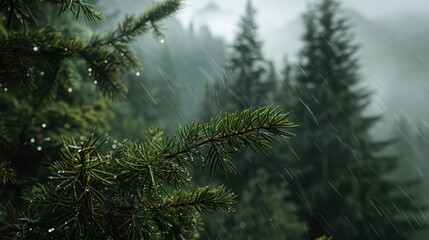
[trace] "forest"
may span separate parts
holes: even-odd
[[[240,0],[240,10],[222,9],[221,1],[210,1],[185,24],[186,9],[194,7],[191,0],[112,0],[108,1],[90,0],[0,0],[0,239],[293,239],[302,240],[403,239],[420,240],[429,239],[429,183],[427,179],[429,171],[429,65],[428,36],[419,30],[426,18],[410,17],[415,30],[399,20],[369,18],[339,0],[317,0],[306,2],[304,10],[270,36],[262,25],[258,0]],[[209,20],[221,27],[217,29],[204,20]],[[230,40],[225,33],[233,28]],[[228,21],[233,14],[237,22]]]

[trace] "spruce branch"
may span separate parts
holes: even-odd
[[[226,190],[224,186],[208,186],[204,187],[199,187],[195,188],[192,192],[184,191],[175,192],[170,196],[164,200],[163,204],[155,208],[195,208],[198,212],[203,213],[209,213],[215,211],[219,209],[224,209],[229,211],[233,211],[232,205],[236,203],[235,196],[229,191],[231,190]]]
[[[169,16],[180,9],[181,4],[182,0],[166,0],[155,4],[139,16],[132,15],[130,16],[126,16],[124,20],[120,23],[116,29],[105,34],[101,35],[94,35],[94,36],[91,42],[91,46],[115,44],[115,42],[128,43],[135,39],[136,37],[141,35],[145,33],[151,29],[153,29],[155,35],[158,37],[162,36],[158,22],[163,19]]]
[[[35,0],[0,0],[0,12],[7,11],[7,28],[11,31],[14,24],[14,21],[17,20],[19,26],[26,26],[26,23],[30,23],[31,25],[36,26],[37,25],[37,21],[33,15],[31,10],[42,8],[45,4],[50,3],[60,5],[59,15],[69,12],[73,14],[78,18],[82,14],[85,20],[91,22],[98,23],[98,21],[103,19],[102,14],[93,9],[96,7],[81,0],[51,0],[47,1]]]
[[[60,238],[79,238],[90,236],[99,239],[107,239],[111,237],[133,239],[147,238],[152,235],[197,237],[200,224],[199,214],[212,212],[222,209],[231,211],[236,196],[222,186],[195,187],[192,191],[188,190],[190,178],[187,168],[193,164],[193,157],[217,166],[210,169],[212,175],[217,169],[224,171],[235,168],[230,159],[223,159],[231,153],[244,150],[248,146],[268,152],[270,144],[277,140],[273,137],[289,137],[294,135],[286,130],[295,126],[288,121],[288,115],[270,106],[253,110],[249,108],[240,113],[222,113],[208,123],[195,123],[179,129],[177,136],[165,137],[158,132],[153,133],[151,138],[143,143],[124,141],[113,151],[106,151],[102,146],[107,140],[100,141],[100,137],[96,137],[94,133],[85,140],[79,143],[72,139],[65,140],[61,153],[61,158],[50,166],[51,175],[46,184],[38,184],[30,194],[24,198],[29,202],[28,214],[11,214],[0,228],[0,234],[7,236],[15,236],[17,230],[26,236],[37,238],[51,237]],[[216,154],[209,153],[216,150]]]
[[[286,130],[297,126],[287,120],[291,113],[283,113],[273,106],[261,107],[255,110],[251,108],[246,109],[240,113],[220,113],[217,117],[210,120],[209,123],[195,123],[190,126],[180,129],[178,133],[179,137],[177,141],[174,136],[171,141],[167,140],[171,144],[170,149],[177,149],[167,154],[164,159],[180,159],[184,156],[197,157],[208,163],[210,167],[210,177],[214,174],[219,167],[224,174],[228,171],[235,171],[235,167],[230,160],[229,153],[241,151],[248,147],[255,151],[259,150],[266,154],[270,153],[270,144],[277,141],[273,136],[291,137],[295,135]],[[205,157],[200,153],[203,147],[209,148]]]
[[[24,31],[1,31],[0,46],[0,66],[8,66],[0,69],[0,84],[10,88],[23,88],[34,93],[35,100],[42,102],[56,100],[57,92],[67,90],[59,87],[71,83],[78,70],[71,64],[69,60],[82,59],[87,63],[90,82],[96,83],[105,96],[113,100],[124,100],[127,89],[121,80],[122,74],[126,71],[137,71],[142,68],[134,51],[127,45],[139,35],[146,33],[151,28],[158,37],[162,35],[159,24],[160,21],[179,9],[181,1],[177,0],[168,0],[156,4],[140,16],[129,16],[115,29],[105,34],[96,34],[89,40],[79,38],[75,36],[65,36],[52,27],[40,28],[30,32]],[[77,11],[82,8],[85,15],[92,7],[81,1],[65,1],[54,1],[62,4],[62,11]],[[22,1],[16,1],[17,5]]]
[[[16,178],[17,176],[15,171],[9,167],[7,163],[3,161],[0,160],[0,180],[3,185],[4,185],[7,183],[12,183],[16,182]]]

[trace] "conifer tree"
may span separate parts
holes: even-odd
[[[293,136],[287,130],[295,126],[288,121],[288,115],[272,107],[261,107],[256,109],[246,109],[239,113],[222,113],[207,123],[197,122],[180,128],[175,136],[166,136],[157,131],[150,131],[150,137],[144,142],[123,141],[112,150],[104,137],[93,134],[84,139],[64,138],[59,152],[54,154],[46,177],[36,176],[22,196],[25,202],[19,205],[2,201],[0,213],[0,238],[5,239],[197,239],[201,225],[200,214],[223,209],[232,210],[232,205],[235,201],[233,194],[222,186],[191,187],[188,169],[196,159],[202,161],[210,176],[219,171],[225,173],[236,170],[229,153],[244,151],[248,147],[267,153],[276,136],[283,137]],[[49,104],[63,97],[62,90],[67,90],[75,75],[78,83],[87,80],[101,90],[105,97],[115,100],[123,98],[126,89],[120,78],[125,71],[134,72],[141,70],[134,52],[129,49],[129,43],[138,36],[152,30],[160,37],[159,21],[178,10],[181,2],[177,0],[167,0],[156,4],[139,16],[128,16],[116,29],[100,34],[96,34],[87,39],[77,35],[63,33],[53,27],[35,26],[37,19],[33,13],[35,8],[45,8],[49,2],[0,1],[1,15],[7,16],[6,25],[0,24],[0,80],[2,88],[12,92],[12,97],[26,94],[33,97],[24,103],[37,103],[42,112],[49,109]],[[70,12],[78,17],[83,15],[86,20],[95,21],[101,19],[101,14],[95,11],[93,6],[81,1],[65,1],[51,1],[57,4],[59,13]],[[16,162],[9,162],[2,154],[0,165],[0,176],[3,183],[20,180],[20,175],[10,168]],[[0,117],[1,146],[8,145],[15,136],[7,122],[7,116]],[[88,66],[83,75],[90,75],[89,79],[79,79],[79,68],[69,62],[73,60],[83,60]],[[61,109],[71,117],[75,116],[64,103]],[[26,153],[21,139],[15,151]],[[79,124],[70,126],[78,132]],[[19,111],[26,111],[19,106]]]
[[[221,79],[215,82],[214,86],[208,86],[208,97],[202,108],[202,117],[206,119],[216,114],[219,110],[226,111],[236,111],[248,107],[261,105],[267,93],[261,91],[263,83],[268,80],[266,76],[268,73],[270,65],[264,58],[261,50],[262,44],[258,38],[257,25],[255,19],[255,11],[250,0],[247,3],[245,13],[238,25],[239,29],[228,55],[228,59]]]
[[[304,16],[305,32],[303,38],[304,46],[300,53],[300,59],[295,69],[294,92],[296,99],[294,109],[295,120],[301,124],[297,134],[301,137],[286,150],[294,161],[288,164],[286,175],[294,187],[295,201],[300,204],[300,217],[307,222],[309,238],[313,238],[324,235],[331,236],[335,239],[374,239],[378,238],[395,239],[406,239],[408,230],[415,230],[427,226],[418,203],[408,192],[411,182],[401,183],[394,182],[388,177],[397,166],[395,157],[382,152],[391,141],[379,142],[372,141],[369,134],[370,127],[381,118],[364,116],[365,107],[370,103],[370,92],[360,86],[359,64],[356,56],[357,46],[353,42],[353,36],[350,32],[350,25],[343,17],[339,16],[339,2],[332,0],[323,0],[313,9],[309,9]]]
[[[225,177],[219,177],[215,180],[224,183],[239,195],[238,211],[230,215],[220,215],[214,218],[207,219],[207,235],[217,237],[221,239],[243,239],[247,238],[262,239],[266,238],[297,239],[302,235],[304,229],[302,223],[296,216],[294,204],[287,201],[288,191],[287,186],[278,184],[277,174],[263,175],[263,171],[271,173],[278,170],[279,162],[274,162],[272,158],[262,155],[253,156],[256,149],[251,149],[234,157],[241,160],[237,162],[237,168],[242,170],[236,175]],[[265,105],[274,101],[274,94],[278,83],[274,64],[264,59],[262,52],[262,44],[259,39],[255,17],[256,12],[249,0],[247,3],[245,13],[238,25],[239,29],[227,58],[228,59],[221,78],[207,88],[207,97],[202,108],[202,118],[206,119],[219,111],[239,111],[245,107]],[[269,191],[260,199],[250,199],[249,195],[256,196],[265,190]],[[280,211],[289,216],[285,217],[277,217]],[[258,182],[260,190],[254,189]],[[196,168],[197,176],[200,169]]]
[[[220,111],[239,111],[248,107],[255,107],[270,104],[273,100],[273,95],[277,82],[273,78],[275,75],[274,65],[268,61],[264,59],[262,52],[262,44],[258,37],[257,26],[255,18],[256,12],[250,0],[246,3],[245,13],[240,20],[238,26],[238,33],[232,45],[227,58],[228,59],[221,78],[216,80],[213,85],[209,84],[207,91],[207,97],[202,105],[201,112],[201,118],[207,119],[213,116]],[[238,164],[246,167],[246,171],[241,173],[240,177],[236,176],[237,179],[232,181],[236,186],[241,186],[243,179],[249,176],[253,176],[261,165],[267,168],[267,164],[261,164],[266,159],[263,157],[258,157],[257,163],[255,158],[250,158],[251,153],[245,153],[238,157],[244,160]]]

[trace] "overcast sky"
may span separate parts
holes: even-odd
[[[239,17],[244,13],[244,7],[247,0],[186,0],[183,9],[176,15],[187,27],[192,19],[197,27],[201,24],[207,24],[214,34],[222,36],[229,40],[233,39]],[[306,3],[315,1],[307,0],[252,0],[253,3],[257,10],[257,21],[260,28],[261,35],[279,29],[290,21],[298,18],[305,9]],[[414,13],[429,13],[429,0],[341,0],[342,7],[352,8],[360,12],[364,16],[368,18],[383,18]],[[208,14],[201,14],[201,10],[205,8],[210,3],[214,3],[219,7],[220,12]]]

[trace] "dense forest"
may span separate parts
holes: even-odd
[[[364,22],[357,13],[344,8],[338,0],[318,0],[308,4],[297,25],[283,28],[276,41],[287,46],[286,35],[298,35],[299,44],[293,44],[293,57],[288,46],[275,48],[276,55],[284,56],[281,62],[266,55],[265,37],[261,34],[257,8],[251,0],[247,0],[236,26],[235,36],[231,42],[213,34],[207,26],[184,25],[176,16],[187,5],[181,0],[142,1],[128,0],[115,7],[103,1],[14,1],[0,0],[0,239],[324,239],[427,239],[429,235],[427,186],[429,130],[423,106],[408,111],[402,110],[408,103],[401,103],[397,109],[390,103],[384,104],[378,83],[364,75],[369,71],[392,68],[389,61],[379,62],[370,52],[379,47],[388,57],[395,56],[391,46],[365,45],[361,42],[374,34],[378,26],[361,28]],[[399,75],[419,78],[418,66],[410,69],[402,65],[389,74],[396,82]],[[204,11],[220,11],[213,2]],[[421,92],[424,107],[428,95]],[[427,55],[421,50],[421,61]]]

